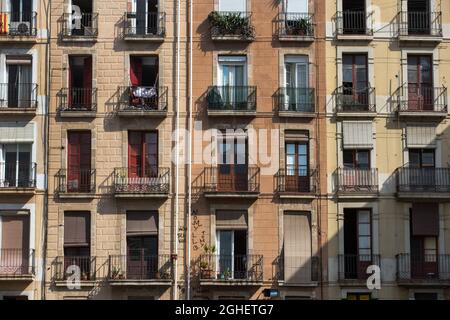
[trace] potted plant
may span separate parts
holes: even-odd
[[[220,14],[219,12],[213,11],[208,15],[208,19],[210,23],[212,33],[221,36],[231,35],[240,36],[245,39],[252,38],[254,37],[254,27],[251,25],[249,17],[242,16],[240,12]]]
[[[293,35],[304,36],[308,35],[311,31],[312,25],[308,18],[299,18],[298,19],[286,21],[287,33],[289,35]]]
[[[214,259],[213,255],[214,255],[216,250],[215,246],[211,246],[205,245],[204,248],[204,254],[205,260],[200,261],[200,266],[202,277],[208,279],[213,279],[214,277],[214,271],[212,266],[210,265],[211,259]]]

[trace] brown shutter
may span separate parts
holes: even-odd
[[[439,232],[439,212],[437,203],[414,203],[412,207],[412,236],[438,236]]]
[[[216,212],[216,228],[223,229],[247,229],[247,212],[245,211],[220,210]]]
[[[158,212],[153,211],[147,212],[134,211],[132,212],[127,212],[127,223],[126,227],[127,231],[127,235],[158,235]]]
[[[303,283],[311,281],[311,238],[310,215],[308,212],[293,212],[284,214],[284,277],[286,283]]]
[[[90,242],[90,212],[70,212],[64,214],[64,246],[89,246]]]
[[[3,249],[24,249],[28,250],[29,246],[29,215],[19,215],[2,215],[2,240],[1,244]]]
[[[285,133],[285,141],[309,141],[309,132],[306,130],[286,130]]]

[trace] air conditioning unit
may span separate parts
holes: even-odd
[[[31,31],[31,27],[30,22],[29,22],[23,21],[25,22],[11,22],[10,25],[10,34],[15,35],[30,35]]]

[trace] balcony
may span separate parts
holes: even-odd
[[[163,117],[167,116],[168,96],[168,88],[165,87],[131,86],[119,88],[120,95],[117,113],[119,117]]]
[[[431,254],[421,255],[413,255],[402,253],[396,256],[397,272],[397,281],[399,285],[412,286],[435,286],[450,285],[450,255]]]
[[[337,40],[354,40],[369,41],[373,39],[373,30],[371,24],[371,17],[365,11],[357,10],[353,11],[348,10],[344,11],[340,11],[336,13],[336,36]]]
[[[96,179],[96,169],[87,169],[78,168],[70,170],[60,169],[55,177],[57,186],[56,192],[60,198],[90,198],[94,197],[95,193]]]
[[[37,106],[37,84],[29,83],[21,83],[17,84],[13,83],[0,83],[0,115],[35,115]]]
[[[75,118],[84,117],[95,117],[97,108],[97,88],[62,88],[58,94],[59,102],[59,113],[61,117]]]
[[[338,255],[338,280],[343,284],[366,285],[366,280],[371,274],[367,274],[367,268],[371,265],[376,265],[381,267],[380,261],[380,256],[371,254],[363,255],[343,254],[345,255]]]
[[[448,112],[447,92],[447,88],[443,87],[415,86],[410,85],[408,86],[404,85],[398,89],[397,93],[398,95],[398,116],[406,118],[423,117],[441,119],[447,116]]]
[[[0,42],[35,42],[37,34],[37,23],[36,25],[37,17],[37,12],[0,12]]]
[[[399,41],[435,42],[441,42],[443,37],[442,22],[442,12],[416,11],[401,11],[398,15],[398,23]]]
[[[276,261],[276,268],[278,283],[281,286],[316,286],[318,285],[320,269],[319,260],[318,256],[301,257],[303,256],[287,257],[282,256],[284,255],[279,255]],[[285,269],[285,265],[289,265],[289,269]]]
[[[307,117],[311,118],[315,117],[315,89],[313,88],[282,87],[278,89],[277,95],[278,115],[281,117]]]
[[[316,170],[298,169],[280,169],[276,175],[275,174],[276,191],[280,198],[289,198],[310,199],[314,199],[315,197],[318,175]]]
[[[68,13],[64,13],[61,19],[61,37],[62,41],[72,41],[76,42],[83,41],[95,41],[98,36],[98,13],[82,13],[78,16],[73,14]]]
[[[110,255],[108,261],[108,277],[110,285],[117,286],[134,286],[138,285],[147,286],[170,286],[173,278],[172,271],[172,263],[171,256],[167,254],[153,255],[149,254],[143,249],[141,250],[138,249],[129,251],[127,255]]]
[[[251,198],[253,199],[258,197],[260,190],[260,169],[256,167],[244,165],[219,165],[219,167],[213,167],[205,168],[204,173],[204,195],[208,198]]]
[[[208,108],[208,116],[256,116],[257,88],[254,86],[210,86],[207,94]]]
[[[294,13],[280,12],[276,20],[277,33],[279,41],[305,41],[309,42],[314,41],[314,17],[312,14],[304,13]]]
[[[372,118],[376,116],[376,97],[375,88],[369,87],[365,88],[357,89],[351,87],[341,86],[336,91],[336,115],[339,117],[359,117]]]
[[[114,189],[116,198],[166,198],[168,197],[170,182],[170,168],[156,168],[158,169],[148,168],[144,174],[141,172],[136,172],[133,177],[130,177],[130,168],[114,168]]]
[[[379,190],[378,177],[378,168],[365,169],[339,168],[337,171],[336,183],[337,195],[341,198],[348,198],[352,199],[359,198],[377,198]]]
[[[0,162],[0,193],[5,194],[34,194],[36,187],[36,163],[12,162]]]
[[[397,169],[396,173],[397,185],[397,197],[401,199],[415,199],[432,200],[436,201],[439,200],[446,201],[450,200],[450,168],[412,168],[402,167]]]
[[[35,273],[35,253],[34,249],[29,250],[29,249],[16,248],[14,249],[0,249],[0,281],[5,280],[32,281],[34,277]]]
[[[54,264],[54,279],[56,286],[67,287],[67,280],[77,272],[80,271],[80,282],[81,286],[92,286],[96,279],[96,257],[88,256],[60,256],[55,259]],[[71,284],[73,282],[73,278],[71,278],[70,282]]]
[[[126,12],[124,15],[123,36],[124,40],[131,41],[163,42],[166,34],[165,26],[166,22],[166,14],[163,12]]]
[[[213,41],[242,41],[246,42],[253,41],[255,37],[255,31],[251,21],[252,15],[250,12],[236,12],[214,11],[208,15],[208,19],[210,26],[211,37]]]
[[[245,286],[260,286],[263,281],[263,255],[228,255],[204,254],[200,256],[199,268],[200,266],[200,284],[206,286],[234,286],[238,285]]]

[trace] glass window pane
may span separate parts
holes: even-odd
[[[362,236],[360,236],[358,241],[360,250],[361,249],[364,249],[371,248],[370,239],[370,237]]]
[[[358,223],[370,223],[370,212],[367,210],[362,210],[358,211]]]
[[[289,154],[295,154],[295,144],[287,144],[286,147],[286,153]]]
[[[370,236],[370,224],[359,224],[358,229],[358,234],[361,236]]]

